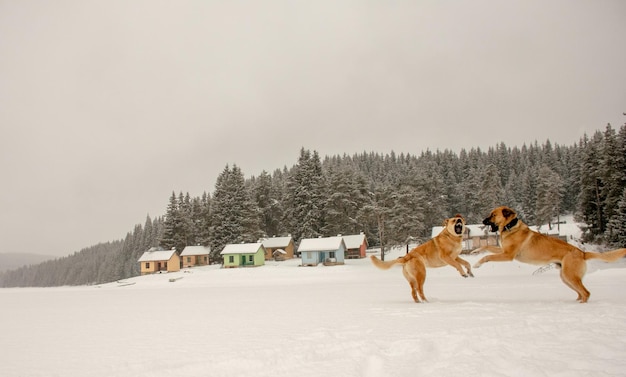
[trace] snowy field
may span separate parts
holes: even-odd
[[[576,294],[562,284],[555,269],[533,276],[536,267],[517,263],[490,263],[474,271],[476,278],[462,279],[452,267],[428,270],[425,292],[430,303],[414,304],[399,266],[387,271],[376,270],[368,260],[348,260],[343,267],[298,267],[299,261],[271,262],[264,267],[244,269],[221,269],[214,265],[176,273],[152,275],[99,286],[49,288],[0,289],[0,376],[6,377],[217,376],[489,376],[626,376],[626,263],[590,263],[585,282],[592,295],[588,305],[575,302]],[[472,264],[478,257],[466,257]]]

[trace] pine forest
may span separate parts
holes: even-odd
[[[97,244],[68,256],[0,274],[0,287],[100,284],[139,275],[138,258],[151,247],[174,248],[179,252],[187,245],[210,245],[212,262],[220,263],[220,252],[227,243],[255,242],[263,237],[292,235],[296,243],[303,238],[365,232],[370,246],[387,248],[428,239],[433,226],[440,225],[445,218],[461,213],[469,224],[479,223],[494,206],[507,205],[516,209],[524,221],[530,225],[549,224],[560,214],[574,214],[577,221],[585,224],[584,241],[610,246],[626,247],[626,124],[617,130],[608,124],[605,129],[582,137],[576,145],[564,146],[547,142],[511,147],[502,143],[485,150],[474,148],[456,153],[447,150],[425,151],[418,154],[365,152],[351,155],[321,157],[317,152],[302,148],[294,165],[247,178],[236,164],[227,164],[216,180],[214,190],[196,197],[181,192],[164,199],[165,214],[155,218],[148,217],[129,231],[123,239]]]

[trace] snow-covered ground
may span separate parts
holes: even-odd
[[[399,266],[387,271],[376,270],[368,260],[348,260],[343,267],[298,267],[299,261],[271,262],[263,267],[243,269],[219,269],[216,265],[179,272],[127,279],[128,284],[112,283],[99,286],[49,288],[0,289],[0,376],[93,377],[128,376],[455,376],[626,376],[626,262],[611,264],[591,263],[585,282],[592,295],[588,305],[575,302],[576,294],[562,284],[555,269],[533,276],[536,267],[517,263],[492,263],[475,270],[475,278],[464,279],[452,268],[429,269],[425,289],[429,304],[414,304]],[[387,258],[397,257],[402,251],[392,252]],[[478,257],[466,257],[472,264]]]

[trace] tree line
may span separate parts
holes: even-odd
[[[510,147],[502,143],[484,150],[474,148],[456,153],[448,150],[424,151],[420,155],[366,152],[351,155],[319,157],[319,152],[301,149],[296,164],[247,178],[237,165],[226,165],[218,177],[212,195],[206,192],[197,197],[172,192],[164,215],[137,225],[124,239],[92,246],[70,256],[4,273],[0,277],[0,286],[45,286],[102,283],[139,275],[138,257],[151,247],[174,248],[180,252],[187,245],[211,246],[211,259],[219,263],[221,250],[228,243],[254,242],[263,237],[292,235],[297,243],[304,238],[364,232],[370,245],[387,247],[403,244],[410,240],[429,239],[431,228],[459,212],[471,223],[479,223],[494,206],[507,205],[515,208],[524,221],[532,225],[548,224],[559,214],[572,213],[584,224],[584,241],[626,247],[626,124],[617,130],[608,124],[605,129],[582,137],[578,143],[567,147],[549,142]]]

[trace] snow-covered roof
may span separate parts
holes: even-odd
[[[314,238],[302,239],[298,248],[298,252],[317,251],[321,251],[338,250],[343,242],[345,248],[345,244],[342,236],[334,236],[336,237]]]
[[[259,242],[257,243],[230,244],[226,245],[220,254],[222,255],[229,254],[255,254],[264,245]]]
[[[366,234],[360,233],[362,234],[354,235],[347,235],[343,236],[343,238],[345,245],[347,249],[358,249],[362,245],[365,240],[366,242],[365,235]]]
[[[283,248],[288,246],[292,240],[292,236],[289,236],[285,237],[275,237],[262,239],[260,240],[265,248],[273,248],[271,249],[279,248]]]
[[[470,225],[466,225],[466,229],[470,230],[469,231],[469,235],[470,237],[474,237],[483,235],[484,236],[488,235],[490,228],[484,225],[480,224],[468,224]]]
[[[210,247],[200,246],[186,246],[183,250],[181,254],[181,256],[188,256],[205,255],[209,255],[210,253]]]
[[[172,249],[170,250],[162,250],[148,251],[144,252],[142,256],[139,258],[138,262],[166,261],[169,260],[176,251]]]

